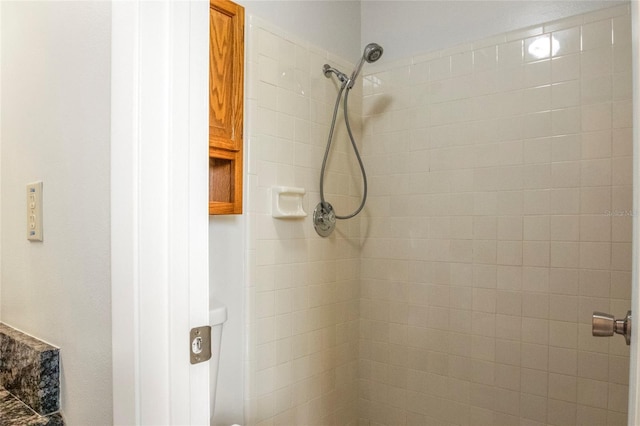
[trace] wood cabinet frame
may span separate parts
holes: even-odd
[[[228,0],[210,0],[210,4],[209,95],[209,214],[242,214],[243,180],[243,138],[244,84],[244,8]]]

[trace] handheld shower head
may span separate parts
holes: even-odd
[[[352,88],[359,73],[365,61],[369,63],[372,63],[376,61],[382,56],[383,52],[383,48],[379,44],[375,43],[369,43],[365,48],[362,56],[358,64],[354,70],[349,80],[347,87],[348,89]]]
[[[383,49],[378,43],[369,43],[364,49],[363,54],[358,64],[353,71],[350,78],[349,78],[343,73],[327,64],[324,64],[323,71],[325,77],[330,78],[331,74],[335,74],[341,83],[346,84],[347,90],[352,88],[359,73],[365,61],[369,63],[372,63],[378,60],[383,54]]]
[[[381,46],[376,43],[369,43],[365,48],[363,53],[363,57],[368,63],[372,63],[378,60],[382,55],[384,50]]]
[[[359,214],[364,207],[367,197],[367,189],[368,187],[365,169],[360,155],[349,123],[348,106],[348,97],[350,89],[353,87],[355,80],[365,61],[369,63],[375,62],[382,56],[383,48],[379,45],[375,43],[370,43],[365,48],[358,64],[355,68],[350,78],[338,70],[325,63],[323,67],[323,72],[326,78],[330,78],[332,74],[335,74],[341,83],[334,108],[330,129],[320,174],[320,194],[321,202],[317,205],[313,215],[314,227],[316,231],[320,236],[325,237],[329,236],[335,227],[336,219],[349,219]],[[336,214],[331,205],[324,199],[324,177],[332,139],[340,103],[344,98],[344,120],[349,138],[353,148],[361,170],[363,182],[363,193],[360,205],[354,212],[348,215],[340,216]]]

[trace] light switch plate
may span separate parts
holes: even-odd
[[[27,239],[31,241],[43,241],[43,209],[42,202],[43,198],[42,194],[43,188],[43,181],[27,184]]]

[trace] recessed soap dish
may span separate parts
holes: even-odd
[[[271,188],[272,196],[272,217],[282,219],[289,219],[302,218],[307,216],[307,214],[304,210],[303,205],[303,197],[306,192],[304,188],[280,186],[275,186]]]

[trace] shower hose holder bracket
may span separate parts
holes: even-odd
[[[332,206],[327,202],[321,203],[320,201],[314,209],[313,218],[314,227],[316,231],[320,236],[325,237],[329,236],[333,231],[335,227],[336,223],[336,219],[335,212]]]

